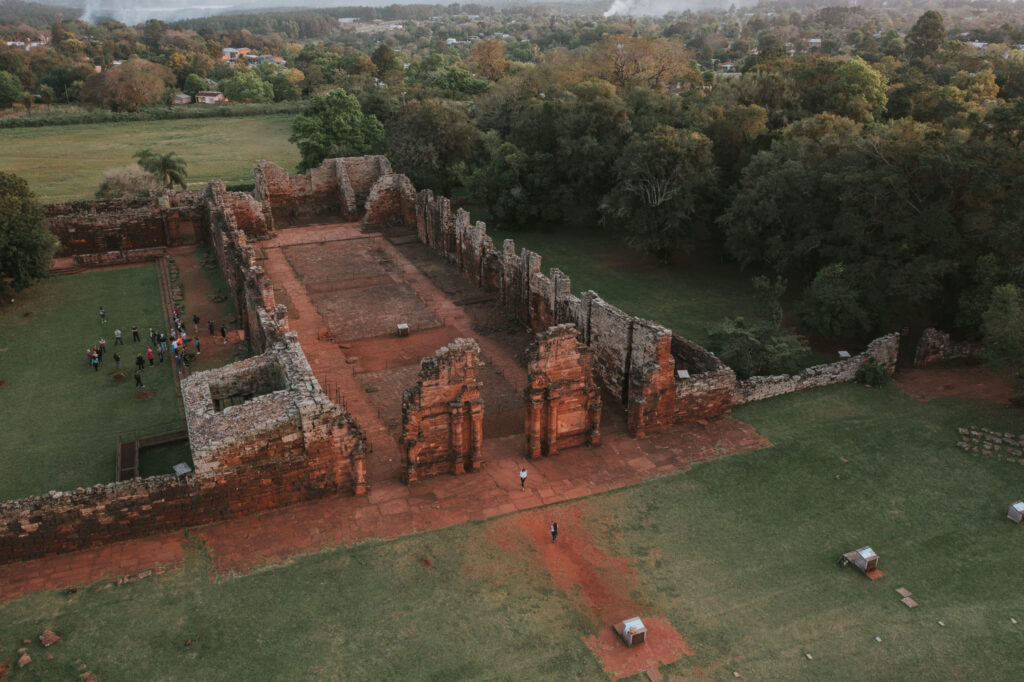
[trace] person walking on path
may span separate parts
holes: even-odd
[[[135,363],[137,367],[137,369],[141,371],[145,365],[145,361],[142,354],[140,352],[137,356]]]
[[[213,320],[209,320],[208,323],[208,328],[210,336],[214,336],[215,334],[215,324]]]
[[[552,539],[552,543],[555,543],[557,537],[558,529],[558,525],[556,521],[551,521],[550,531]]]
[[[123,345],[122,333],[120,329],[118,328],[114,330],[114,345]]]
[[[142,377],[142,368],[137,368],[134,373],[135,382],[135,386],[139,388],[144,388]]]
[[[148,361],[150,367],[154,366],[154,352],[151,348],[147,348],[146,354]]]
[[[198,314],[194,314],[192,320],[193,318],[194,327],[194,331],[197,335],[198,333],[198,328],[200,320],[200,316]]]
[[[131,327],[131,330],[133,338],[133,342],[139,342],[140,338],[137,325],[133,324]]]
[[[528,475],[525,466],[521,468],[519,473],[519,477],[521,485],[521,490],[525,490],[525,483]]]
[[[121,358],[119,354],[115,351],[113,355],[113,356],[115,363],[115,367],[118,371],[120,368],[120,364]]]
[[[221,325],[220,330],[221,335],[223,340],[223,345],[227,345],[226,333],[226,329],[224,325]]]
[[[200,344],[200,340],[198,336],[197,336],[194,341],[195,349],[197,357],[201,353]]]
[[[103,306],[99,306],[99,315],[101,323],[106,323],[106,312]]]

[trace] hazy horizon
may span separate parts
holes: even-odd
[[[446,4],[439,0],[358,0],[349,2],[334,0],[86,0],[36,0],[45,4],[82,8],[81,19],[91,23],[108,18],[130,25],[140,24],[150,19],[173,21],[221,14],[305,8],[318,9],[348,6],[381,7],[396,4]],[[603,15],[662,15],[670,12],[696,8],[723,7],[733,4],[731,0],[609,0],[597,2],[580,0],[579,4],[600,5],[606,7]],[[484,0],[478,4],[493,6],[519,6],[533,4],[545,4],[544,0],[533,2],[529,0]],[[573,0],[557,0],[556,4],[572,4]],[[734,4],[749,4],[749,1]]]

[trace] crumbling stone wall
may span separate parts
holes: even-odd
[[[942,363],[954,359],[971,357],[977,354],[982,344],[969,342],[954,342],[950,335],[933,328],[926,328],[922,334],[915,349],[914,367],[924,367]]]
[[[978,456],[983,456],[1018,463],[1024,465],[1024,434],[1017,434],[1009,432],[999,432],[988,428],[973,426],[958,428],[959,438],[957,445],[960,449]]]
[[[837,362],[810,367],[795,375],[758,376],[739,381],[736,386],[733,397],[735,404],[751,402],[806,389],[852,381],[861,365],[871,359],[884,366],[891,377],[895,372],[900,337],[899,333],[891,333],[871,341],[864,352]]]
[[[61,254],[67,256],[79,256],[112,252],[121,253],[134,250],[193,244],[208,228],[208,215],[202,191],[170,191],[152,192],[146,199],[125,199],[69,202],[45,205],[44,210],[48,227],[61,243]],[[117,262],[110,256],[104,262]],[[91,264],[91,260],[82,260],[82,264]]]
[[[481,364],[478,344],[472,339],[457,339],[435,352],[434,356],[422,359],[418,383],[403,394],[403,428],[400,442],[403,449],[403,482],[408,483],[443,473],[461,474],[479,469],[482,464],[483,417],[484,409],[478,373]]]
[[[534,343],[527,352],[528,368],[528,381],[525,393],[527,404],[526,432],[527,436],[527,456],[531,458],[557,454],[560,450],[585,444],[594,446],[600,442],[601,401],[599,388],[594,380],[593,355],[591,349],[577,339],[577,328],[571,324],[562,324],[550,328],[538,334]]]
[[[363,226],[386,225],[397,224],[411,226],[416,225],[416,192],[411,182],[405,175],[389,173],[379,177],[370,190],[365,201],[365,210],[363,218]]]
[[[365,493],[365,439],[349,415],[323,395],[293,334],[289,334],[264,355],[208,372],[195,373],[181,383],[195,471],[185,477],[159,476],[48,494],[0,504],[0,562],[30,559],[261,511],[338,492]],[[240,404],[218,410],[213,397],[214,392],[248,391],[269,381],[268,392]]]
[[[391,173],[390,164],[384,156],[324,160],[318,167],[299,175],[291,175],[275,164],[261,160],[254,169],[255,186],[253,194],[256,200],[269,208],[274,228],[306,224],[327,218],[340,218],[344,220],[357,220],[375,182],[382,176]]]

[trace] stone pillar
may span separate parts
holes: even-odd
[[[465,452],[463,431],[465,420],[466,407],[464,403],[458,402],[454,402],[450,404],[450,426],[451,448],[453,459],[452,472],[457,475],[466,473],[465,462]]]
[[[547,396],[546,405],[546,433],[547,455],[554,455],[558,453],[558,439],[559,435],[558,424],[558,402],[561,397],[556,393],[549,391]]]
[[[357,496],[362,496],[366,494],[367,490],[367,486],[365,460],[365,453],[361,451],[354,455],[352,462],[353,471],[354,493]]]
[[[599,445],[601,441],[600,427],[601,413],[601,402],[596,390],[589,395],[590,402],[588,408],[588,445]]]
[[[527,457],[531,459],[538,459],[542,454],[542,428],[543,394],[534,393],[528,398],[527,421],[526,425],[527,441]]]
[[[482,453],[483,429],[484,406],[482,400],[475,401],[470,404],[470,471],[479,471],[483,464]]]

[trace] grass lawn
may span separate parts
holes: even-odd
[[[127,165],[136,151],[147,147],[159,152],[175,151],[187,162],[191,187],[202,187],[210,180],[218,178],[228,184],[252,182],[252,168],[259,159],[271,160],[292,173],[299,160],[298,148],[287,140],[293,115],[77,125],[0,130],[0,168],[25,178],[42,203],[93,198],[107,171]]]
[[[1019,410],[954,399],[919,404],[895,389],[840,385],[745,406],[736,412],[775,443],[775,447],[707,463],[692,470],[575,503],[594,545],[602,552],[627,559],[636,581],[631,598],[670,621],[697,653],[660,669],[667,678],[731,679],[734,669],[746,679],[825,680],[851,676],[889,680],[1015,680],[1024,675],[1024,584],[1019,580],[1024,531],[1005,519],[1006,506],[1024,492],[1024,466],[976,458],[957,450],[955,426],[972,423],[1019,432],[1024,426]],[[184,570],[108,590],[38,593],[0,607],[0,660],[12,656],[20,641],[51,627],[64,638],[47,661],[36,643],[29,648],[35,660],[18,679],[62,679],[76,676],[76,658],[101,679],[287,679],[530,680],[607,679],[581,640],[600,626],[579,599],[556,588],[533,547],[514,552],[495,544],[493,531],[505,518],[296,558],[287,565],[210,582],[206,557],[197,539]],[[877,549],[885,578],[872,582],[854,569],[834,566],[838,554],[867,544]],[[908,587],[922,606],[911,610],[899,602],[895,588]]]
[[[3,436],[0,440],[0,500],[54,491],[62,491],[114,480],[115,442],[119,433],[171,423],[181,424],[170,361],[146,369],[144,381],[151,398],[136,401],[133,375],[135,355],[146,350],[144,343],[131,344],[130,326],[137,323],[142,339],[148,342],[148,327],[159,328],[162,317],[156,266],[149,265],[46,279],[17,295],[15,304],[0,306],[0,371]],[[96,343],[101,335],[107,340],[107,352],[97,373],[88,367],[84,350]],[[119,384],[114,380],[113,351],[119,350],[126,376]],[[114,347],[114,328],[121,327],[126,345]],[[108,323],[99,323],[98,306],[106,307]]]

